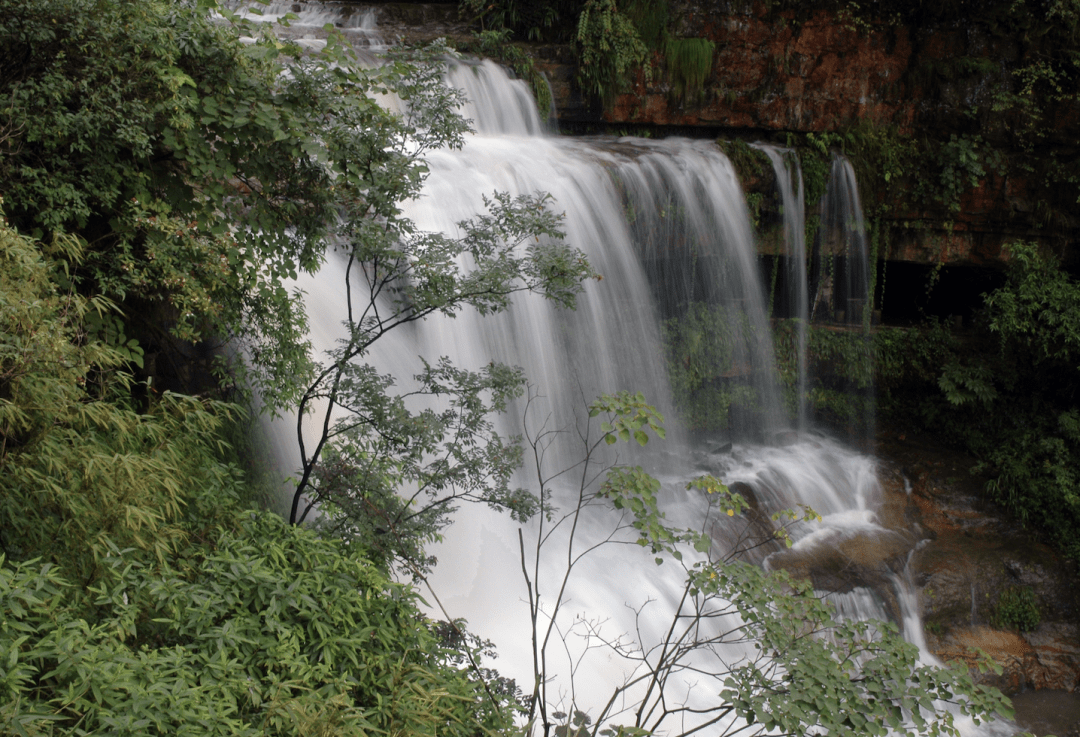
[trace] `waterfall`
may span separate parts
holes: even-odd
[[[807,334],[809,323],[809,300],[806,261],[804,188],[801,167],[795,151],[765,144],[756,144],[755,147],[764,152],[770,159],[781,195],[782,204],[788,276],[786,283],[790,292],[790,302],[793,306],[791,316],[796,322],[797,392],[797,428],[804,432],[808,427],[807,406]]]
[[[386,50],[387,44],[378,31],[375,9],[345,5],[331,5],[315,2],[292,0],[271,0],[263,4],[254,5],[248,0],[224,0],[223,6],[245,20],[270,26],[277,35],[294,41],[304,48],[316,51],[325,48],[327,35],[326,26],[331,26],[344,35],[361,53],[376,54]]]
[[[463,117],[472,121],[475,130],[479,135],[539,136],[543,131],[536,102],[528,86],[522,80],[508,80],[504,69],[491,60],[454,60],[449,65],[447,76],[449,84],[464,91],[468,101],[460,111]]]
[[[421,196],[401,206],[421,230],[458,234],[458,223],[481,211],[484,195],[550,193],[570,243],[583,250],[603,279],[586,284],[576,312],[561,311],[535,295],[520,296],[506,313],[484,318],[463,310],[455,319],[433,318],[390,333],[367,358],[382,373],[394,374],[403,390],[424,358],[445,357],[474,370],[493,360],[525,368],[533,401],[518,403],[500,421],[508,434],[585,426],[586,404],[601,392],[641,391],[668,416],[671,430],[663,446],[633,457],[660,479],[670,523],[699,527],[705,510],[700,496],[685,490],[688,479],[711,471],[729,484],[744,484],[765,512],[806,503],[824,516],[821,525],[801,524],[792,531],[802,549],[828,545],[851,534],[879,530],[875,513],[881,492],[873,459],[809,431],[784,448],[739,441],[717,450],[677,427],[660,322],[696,300],[722,306],[734,339],[733,377],[751,387],[758,403],[752,425],[773,431],[789,423],[780,403],[765,298],[748,211],[732,164],[712,142],[674,138],[658,141],[633,138],[563,138],[546,135],[527,88],[491,62],[451,62],[447,81],[467,90],[470,101],[463,111],[477,130],[460,150],[436,150],[426,158],[429,174]],[[561,632],[586,629],[590,637],[567,640],[565,650],[553,647],[548,664],[565,696],[564,707],[599,708],[631,670],[594,646],[600,636],[615,640],[630,632],[646,640],[662,637],[681,592],[681,570],[674,564],[658,568],[649,552],[634,545],[599,545],[610,532],[609,511],[596,507],[583,519],[578,535],[597,548],[582,560],[569,585],[558,623]],[[466,618],[470,630],[494,642],[501,658],[492,665],[528,690],[531,679],[530,625],[519,548],[519,524],[487,508],[466,505],[431,552],[439,559],[431,582],[451,616]],[[341,334],[343,266],[332,258],[318,275],[302,278],[315,348],[326,351]],[[790,258],[802,327],[809,321],[803,234],[801,177],[785,151],[763,147],[778,168],[789,232]],[[850,163],[837,158],[828,202],[838,202],[839,223],[855,222],[858,202]],[[671,696],[691,705],[713,705],[718,691],[691,674],[670,679]],[[553,475],[579,461],[573,436],[549,446],[542,473]],[[295,465],[293,422],[279,424],[279,454]],[[542,588],[558,591],[560,561],[541,566]],[[856,591],[844,608],[863,617],[872,594]],[[554,503],[565,507],[573,490],[556,478]],[[753,645],[745,642],[718,654],[736,663]],[[717,527],[717,545],[734,544],[736,534]],[[860,287],[848,286],[841,294],[866,294],[865,257]],[[535,489],[536,478],[522,471],[519,482]],[[524,525],[526,535],[535,535],[539,519]],[[806,430],[806,410],[800,407],[797,422]],[[801,363],[805,361],[805,331],[800,341]],[[805,375],[800,369],[800,397],[805,394]]]
[[[839,153],[834,153],[828,185],[821,206],[821,225],[816,250],[819,279],[815,308],[823,295],[831,294],[831,304],[824,304],[823,317],[835,316],[837,323],[847,326],[836,329],[860,331],[862,339],[861,359],[865,363],[855,373],[872,378],[871,329],[873,310],[871,266],[866,235],[866,227],[855,172],[849,160]],[[849,396],[861,398],[863,416],[849,427],[849,435],[863,442],[872,441],[875,433],[875,416],[872,381],[868,378],[861,386],[850,380],[844,390]]]
[[[835,285],[836,311],[844,313],[843,323],[869,325],[872,306],[868,300],[870,293],[870,267],[864,218],[858,191],[856,176],[850,161],[840,154],[834,154],[827,191],[822,204],[822,238],[825,250],[841,256],[838,267],[841,273]]]

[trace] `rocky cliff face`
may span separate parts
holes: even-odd
[[[1005,103],[1019,88],[1015,70],[1041,55],[1024,37],[989,23],[957,22],[921,27],[867,21],[823,11],[804,14],[772,12],[764,3],[740,3],[717,0],[674,0],[672,34],[707,39],[716,47],[700,104],[688,104],[674,99],[665,60],[657,51],[653,84],[645,85],[643,76],[607,110],[577,93],[569,50],[552,47],[535,48],[551,81],[560,121],[573,126],[656,126],[685,135],[699,133],[783,142],[809,134],[878,130],[918,147],[928,141],[960,140],[945,152],[959,154],[958,166],[975,165],[963,172],[943,160],[938,147],[926,146],[924,167],[915,158],[904,179],[863,184],[875,190],[867,199],[885,205],[879,211],[891,235],[888,259],[926,264],[953,263],[986,266],[1003,261],[1002,245],[1019,238],[1039,241],[1070,258],[1080,230],[1077,208],[1080,180],[1068,170],[1080,171],[1080,105],[1075,100],[1055,99],[1041,113],[1037,146],[1023,136],[1029,112]],[[899,191],[955,187],[955,204],[900,197]]]
[[[615,107],[605,113],[606,119],[683,126],[712,126],[737,130],[811,132],[831,131],[865,118],[882,125],[897,125],[908,131],[915,123],[917,105],[904,97],[901,80],[912,60],[912,43],[906,28],[894,28],[866,33],[845,25],[821,10],[802,22],[751,8],[738,12],[727,9],[730,3],[697,3],[679,6],[675,28],[679,36],[706,38],[717,45],[705,100],[700,106],[684,107],[672,101],[663,81],[649,89],[639,84],[635,90],[620,97]],[[567,108],[562,115],[569,120],[589,112]]]

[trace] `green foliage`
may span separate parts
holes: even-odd
[[[473,25],[479,23],[482,32],[488,31],[512,33],[516,38],[534,41],[564,41],[570,34],[580,6],[579,0],[459,0],[459,11],[462,16],[470,19]]]
[[[990,111],[999,117],[1020,146],[1030,153],[1038,143],[1052,131],[1052,108],[1059,105],[1075,104],[1080,95],[1074,78],[1080,69],[1080,58],[1072,48],[1056,49],[1052,45],[1040,53],[1040,58],[1017,67],[1012,71],[1010,84],[1001,86],[995,91]],[[1080,15],[1073,9],[1071,16],[1073,35],[1080,27]]]
[[[624,5],[626,15],[634,25],[642,41],[650,51],[660,51],[667,33],[669,21],[670,9],[668,0],[631,0]]]
[[[286,81],[278,75],[277,49],[266,38],[248,47],[238,41],[237,30],[212,22],[206,12],[191,5],[80,0],[37,0],[4,5],[0,34],[5,73],[0,78],[0,128],[6,130],[0,172],[7,183],[8,212],[16,226],[28,233],[76,232],[95,245],[72,273],[83,291],[102,293],[119,302],[129,299],[169,300],[179,316],[174,332],[186,339],[197,339],[210,319],[239,319],[237,312],[283,294],[257,278],[262,269],[276,273],[296,271],[283,266],[296,258],[309,268],[314,264],[312,246],[332,208],[328,173],[312,153],[301,153],[295,141],[317,127],[311,110],[303,112],[298,100],[311,95],[300,78]],[[241,213],[250,227],[229,231]]]
[[[542,195],[512,199],[496,192],[485,215],[460,224],[461,238],[419,232],[401,213],[400,202],[418,195],[426,175],[423,156],[433,148],[460,146],[468,124],[456,113],[462,95],[442,82],[446,47],[394,50],[374,69],[333,32],[320,54],[307,54],[213,3],[186,4],[121,0],[35,0],[4,12],[0,27],[0,103],[9,137],[1,142],[0,172],[8,181],[14,222],[39,231],[73,230],[92,245],[81,258],[67,257],[63,264],[79,293],[112,298],[128,315],[121,325],[109,315],[88,325],[120,358],[138,364],[140,347],[129,335],[140,305],[167,300],[178,318],[173,332],[184,339],[235,335],[250,364],[235,367],[234,383],[255,388],[268,411],[295,410],[319,429],[314,445],[299,435],[302,463],[290,519],[300,522],[311,505],[324,500],[336,530],[354,529],[368,553],[384,560],[391,550],[419,550],[458,500],[475,498],[528,515],[529,499],[506,485],[517,456],[483,418],[520,390],[521,376],[498,365],[485,372],[457,372],[442,361],[427,369],[419,393],[452,394],[448,416],[410,415],[388,380],[362,364],[371,346],[390,330],[437,313],[452,316],[467,308],[486,314],[504,310],[515,291],[534,290],[562,306],[572,307],[582,279],[593,274],[580,252],[562,243],[558,217]],[[331,246],[347,264],[348,280],[367,279],[366,302],[351,289],[341,317],[349,322],[349,337],[322,363],[308,353],[304,315],[286,280],[320,267]],[[432,503],[408,512],[395,507],[394,490],[411,480]],[[391,113],[376,98],[392,91],[404,112]],[[385,529],[397,542],[374,542],[368,529]],[[338,406],[350,416],[335,425],[327,417]],[[347,520],[375,509],[387,519]],[[326,414],[316,419],[310,407],[325,400]],[[417,537],[411,545],[397,539],[405,529]],[[231,23],[219,23],[210,16],[216,9]],[[329,466],[318,467],[324,449]]]
[[[759,230],[761,226],[760,219],[763,203],[764,205],[764,195],[759,192],[746,193],[746,199],[747,209],[753,226],[755,231]],[[774,267],[773,287],[770,293],[770,312],[773,302],[773,298],[775,293],[776,271]]]
[[[443,411],[425,410],[409,412],[404,397],[388,393],[393,378],[376,374],[370,366],[350,364],[337,385],[344,404],[363,407],[363,420],[346,419],[333,434],[333,442],[315,465],[305,492],[320,504],[321,518],[316,525],[364,551],[365,557],[388,569],[401,561],[410,572],[427,571],[435,560],[424,553],[424,545],[439,539],[439,531],[450,523],[459,502],[479,502],[499,510],[509,510],[514,518],[523,521],[539,510],[537,500],[524,489],[510,487],[512,474],[521,462],[521,450],[513,438],[506,440],[494,432],[489,416],[504,409],[508,401],[520,394],[523,381],[520,371],[493,364],[478,372],[457,369],[444,359],[415,377],[420,389],[409,394],[449,397],[449,407]]]
[[[940,187],[936,198],[948,207],[951,212],[958,213],[960,209],[960,197],[962,193],[978,185],[985,172],[978,150],[981,136],[959,136],[950,135],[950,140],[943,145],[940,150],[941,162]]]
[[[70,609],[76,591],[51,567],[36,561],[0,567],[0,596],[6,616],[0,628],[0,650],[8,667],[0,687],[5,732],[20,724],[31,733],[147,735],[208,734],[235,735],[400,733],[474,735],[479,730],[509,727],[510,705],[489,702],[478,683],[451,664],[417,610],[413,592],[386,579],[366,562],[270,513],[232,512],[223,515],[226,524],[154,565],[118,552],[104,560],[108,574],[89,591],[95,618],[88,623]]]
[[[614,101],[615,96],[627,89],[631,81],[631,74],[640,68],[647,84],[652,77],[648,48],[642,40],[632,20],[617,7],[616,0],[586,0],[579,16],[575,44],[578,56],[578,84],[585,93],[598,96],[607,107]]]
[[[1016,243],[1010,247],[1011,262],[1008,285],[986,296],[986,322],[988,333],[996,339],[996,350],[979,358],[992,371],[999,396],[989,409],[994,420],[966,434],[968,444],[983,458],[985,469],[994,477],[988,487],[993,497],[1018,515],[1027,524],[1046,532],[1057,545],[1074,557],[1080,554],[1075,531],[1080,528],[1080,497],[1076,493],[1076,466],[1080,453],[1080,434],[1077,429],[1080,353],[1080,286],[1032,244]]]
[[[148,410],[140,411],[129,402],[130,377],[121,370],[131,358],[130,346],[101,334],[101,326],[112,324],[111,305],[101,298],[89,301],[56,285],[67,281],[66,266],[79,261],[80,245],[72,238],[57,238],[50,248],[23,237],[6,225],[0,227],[0,522],[3,550],[12,558],[44,555],[69,578],[84,582],[98,578],[104,557],[117,548],[137,548],[161,557],[175,548],[185,535],[176,524],[184,506],[179,478],[228,498],[236,472],[218,460],[220,424],[238,408],[167,393],[151,401]]]
[[[881,208],[895,206],[898,192],[905,178],[917,170],[914,160],[918,152],[918,145],[914,138],[902,135],[894,126],[877,126],[867,119],[863,119],[845,133],[845,149],[856,170],[859,183],[864,195],[862,199],[865,208],[871,211],[871,217],[879,213]]]
[[[941,325],[929,324],[919,329],[879,327],[867,336],[862,331],[811,324],[807,336],[807,366],[811,380],[806,399],[820,421],[842,426],[857,420],[876,407],[886,414],[898,415],[913,410],[909,404],[937,380],[941,364],[951,349],[951,338]],[[795,408],[798,374],[796,321],[778,321],[774,329],[774,341],[780,379],[790,408]]]
[[[749,622],[746,633],[756,639],[761,652],[771,654],[735,668],[721,697],[733,704],[737,714],[763,730],[802,735],[817,722],[832,734],[944,734],[959,735],[951,713],[942,710],[934,699],[961,703],[961,712],[973,714],[1008,713],[1007,702],[996,690],[974,685],[968,671],[919,666],[918,649],[898,636],[894,625],[877,622],[834,621],[829,607],[810,594],[809,583],[792,581],[782,574],[769,576],[750,566],[730,566],[716,577],[713,589],[720,595],[737,597],[739,609]],[[769,677],[767,668],[778,664],[785,674],[778,685]],[[856,712],[844,707],[853,702],[861,705]],[[827,637],[807,637],[812,633],[827,633]]]
[[[788,136],[788,145],[795,148],[799,159],[803,180],[806,213],[805,222],[805,242],[810,248],[814,242],[821,222],[820,205],[826,193],[831,170],[831,154],[830,147],[836,143],[834,134],[827,133],[819,134],[809,133],[801,144],[792,136]]]
[[[734,167],[744,190],[748,189],[748,184],[761,178],[771,172],[771,167],[767,154],[751,146],[742,139],[723,140],[718,138],[717,144],[729,159]]]
[[[664,54],[668,69],[672,97],[679,104],[698,105],[704,100],[705,81],[712,69],[715,44],[710,40],[699,38],[669,38],[664,41]]]
[[[0,730],[7,734],[368,734],[372,732],[473,735],[482,730],[509,728],[514,689],[494,692],[460,665],[460,654],[443,650],[417,609],[412,590],[389,581],[371,562],[274,515],[240,510],[237,501],[246,495],[239,470],[220,462],[223,426],[237,407],[170,394],[150,399],[142,412],[131,406],[125,354],[86,328],[88,316],[108,316],[109,303],[73,294],[65,267],[79,261],[80,245],[72,238],[58,238],[48,246],[21,236],[6,225],[0,226],[0,527],[3,531],[0,565],[0,660]]]
[[[1009,246],[1010,269],[1008,286],[985,297],[990,314],[989,330],[1004,341],[1017,342],[1022,350],[1031,353],[1035,364],[1053,363],[1064,367],[1078,365],[1075,358],[1080,351],[1080,292],[1075,281],[1051,259],[1042,254],[1034,244],[1018,242]]]
[[[993,384],[993,374],[991,368],[981,363],[969,366],[965,365],[954,359],[942,367],[938,381],[938,385],[949,403],[956,406],[973,403],[991,404],[998,394]]]
[[[807,133],[801,145],[796,144],[804,177],[805,200],[809,209],[821,201],[827,191],[828,181],[831,171],[832,149],[843,150],[846,142],[845,136],[838,133],[827,132],[817,133]]]
[[[753,331],[744,312],[727,306],[692,303],[682,317],[668,319],[663,326],[663,335],[668,359],[669,375],[676,403],[684,422],[691,428],[700,429],[727,428],[729,411],[734,406],[752,409],[758,402],[757,393],[746,380],[751,371],[749,358],[752,354]]]
[[[644,446],[648,441],[648,433],[646,428],[662,439],[667,435],[662,426],[663,416],[645,402],[644,396],[639,392],[633,395],[626,391],[613,395],[604,395],[590,405],[589,416],[594,417],[604,414],[612,415],[612,419],[601,423],[601,431],[607,444],[613,444],[619,440],[628,442],[632,436],[638,444]]]
[[[459,370],[444,359],[428,364],[416,377],[417,387],[406,395],[393,393],[394,377],[380,375],[364,361],[372,345],[392,330],[434,314],[452,316],[469,307],[484,315],[506,310],[514,293],[527,290],[539,293],[561,306],[572,309],[583,279],[594,274],[580,251],[563,244],[559,216],[549,210],[546,195],[511,197],[497,192],[486,215],[458,224],[463,236],[455,240],[440,234],[425,234],[406,240],[378,235],[354,240],[345,277],[365,283],[365,290],[348,290],[342,313],[349,319],[350,335],[331,351],[300,399],[298,437],[302,463],[289,518],[299,524],[318,503],[330,528],[366,548],[369,555],[390,565],[396,556],[415,574],[426,568],[429,560],[421,554],[423,543],[435,539],[459,501],[476,501],[525,519],[539,508],[530,494],[508,485],[521,457],[515,441],[500,438],[487,418],[521,393],[524,378],[519,370],[493,363],[478,372]],[[422,396],[439,396],[448,409],[412,411],[406,407]],[[385,221],[391,230],[412,229],[410,224],[392,216]],[[317,439],[313,445],[304,436],[304,422],[314,423]],[[313,405],[325,398],[331,399],[312,415]],[[404,500],[396,496],[403,487],[412,489]],[[345,415],[335,420],[333,412],[340,406]],[[368,221],[358,220],[358,230]]]
[[[921,328],[877,328],[868,336],[861,331],[814,324],[807,330],[807,362],[810,379],[806,399],[820,421],[842,426],[863,416],[877,404],[885,414],[921,416],[928,409],[919,399],[938,384],[942,369],[956,350],[953,339],[942,324],[929,323]],[[749,327],[725,307],[692,303],[683,316],[665,321],[663,333],[675,403],[685,424],[694,429],[724,429],[732,406],[751,408],[758,402],[753,388],[744,380],[749,374],[748,353]],[[774,320],[772,327],[777,374],[789,412],[797,409],[798,363],[798,333],[796,320]]]
[[[1011,587],[1006,589],[1001,593],[995,606],[991,621],[994,626],[1000,629],[1017,629],[1022,632],[1036,630],[1041,617],[1034,592],[1030,587]]]

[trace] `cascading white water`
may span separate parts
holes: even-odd
[[[745,200],[732,164],[710,142],[669,139],[660,142],[623,138],[611,143],[593,142],[593,147],[605,146],[631,155],[612,170],[616,183],[623,194],[626,219],[630,225],[630,247],[645,265],[658,307],[667,315],[679,315],[694,301],[723,307],[713,314],[726,320],[726,343],[731,350],[730,369],[731,378],[751,387],[756,401],[752,415],[730,420],[730,430],[736,438],[752,435],[759,438],[787,424],[773,370],[775,362],[767,311],[757,263],[757,255]]]
[[[225,0],[222,5],[244,19],[272,26],[274,33],[281,37],[289,38],[305,48],[316,50],[325,49],[327,34],[325,27],[329,25],[345,36],[357,49],[371,53],[378,53],[386,50],[387,46],[376,26],[375,9],[343,5],[329,6],[321,3],[293,0],[271,0],[265,4],[254,5],[248,0]]]
[[[477,130],[460,151],[435,151],[426,158],[430,172],[422,195],[403,208],[422,230],[457,233],[457,223],[481,211],[483,197],[497,190],[512,194],[551,193],[554,208],[565,213],[566,239],[584,252],[604,280],[587,284],[576,312],[559,311],[537,296],[522,296],[506,314],[483,318],[465,311],[455,319],[431,319],[388,335],[367,359],[405,385],[419,367],[418,357],[447,356],[460,365],[475,369],[493,360],[523,367],[540,399],[525,412],[520,404],[503,418],[509,431],[582,427],[585,405],[601,392],[640,390],[670,417],[674,416],[660,329],[661,313],[696,300],[724,304],[731,314],[739,365],[759,396],[761,424],[775,429],[788,423],[778,399],[765,303],[748,214],[732,165],[712,143],[704,141],[545,137],[528,90],[490,62],[451,64],[447,79],[467,90],[471,101],[465,111]],[[794,530],[804,547],[874,525],[879,488],[872,460],[823,437],[805,437],[783,449],[737,444],[726,452],[700,452],[675,426],[661,453],[641,458],[660,477],[672,523],[700,524],[701,499],[684,488],[689,478],[712,471],[728,483],[747,483],[767,510],[805,503],[823,514],[823,524]],[[433,552],[439,560],[432,582],[451,616],[467,618],[471,630],[495,643],[501,659],[493,665],[529,690],[532,652],[516,522],[485,508],[464,508]],[[645,639],[661,637],[681,588],[680,570],[659,569],[642,549],[615,544],[593,551],[576,569],[558,620],[564,633],[592,622],[611,638],[636,630]],[[606,652],[588,649],[595,640],[578,640],[550,653],[550,672],[565,691],[563,707],[598,708],[629,671]],[[340,264],[332,262],[305,283],[314,345],[329,349],[340,331],[343,279]],[[584,520],[579,534],[588,545],[602,540],[610,528],[609,512],[596,508]],[[716,690],[694,689],[690,676],[671,680],[672,693],[691,703],[709,704]],[[552,445],[543,473],[552,474],[575,463],[574,443]],[[785,185],[785,211],[801,212],[801,186]],[[557,589],[559,561],[541,566],[545,591]],[[288,458],[295,425],[286,424],[279,452]],[[845,608],[863,617],[866,593]],[[737,661],[744,646],[733,646],[723,657]]]
[[[868,300],[870,293],[870,267],[866,236],[866,228],[854,169],[846,157],[834,152],[827,192],[822,203],[822,238],[828,249],[843,256],[840,263],[842,274],[836,285],[835,304],[837,310],[845,312],[845,322],[855,324],[869,324],[871,306]]]
[[[810,313],[806,256],[804,188],[801,167],[797,156],[793,150],[765,144],[755,144],[756,148],[764,152],[770,160],[776,177],[782,200],[788,275],[787,281],[792,306],[792,316],[796,321],[796,349],[798,370],[797,385],[797,426],[800,431],[805,431],[808,425],[807,406],[807,335]]]
[[[527,136],[540,136],[543,132],[537,104],[528,86],[521,80],[509,80],[504,69],[491,60],[453,60],[449,65],[447,76],[449,84],[464,91],[467,101],[460,112],[463,117],[472,121],[474,130],[480,135]]]
[[[870,334],[873,311],[873,298],[870,257],[866,235],[866,227],[854,169],[849,160],[839,153],[834,153],[828,186],[821,205],[821,224],[819,238],[819,276],[828,271],[833,282],[829,290],[838,322],[844,323],[861,332],[865,348],[861,353],[865,365],[862,374],[872,376]],[[876,421],[872,385],[857,387],[852,383],[846,389],[850,397],[859,396],[862,401],[862,417],[853,422],[850,432],[853,438],[872,441],[875,434]],[[832,265],[827,269],[822,266],[823,261]]]

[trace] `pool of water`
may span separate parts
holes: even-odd
[[[1015,722],[1025,730],[1031,732],[1039,737],[1050,735],[1061,737],[1068,735],[1077,735],[1080,730],[1080,694],[1057,690],[1041,690],[1021,693],[1011,696],[1016,711]]]

